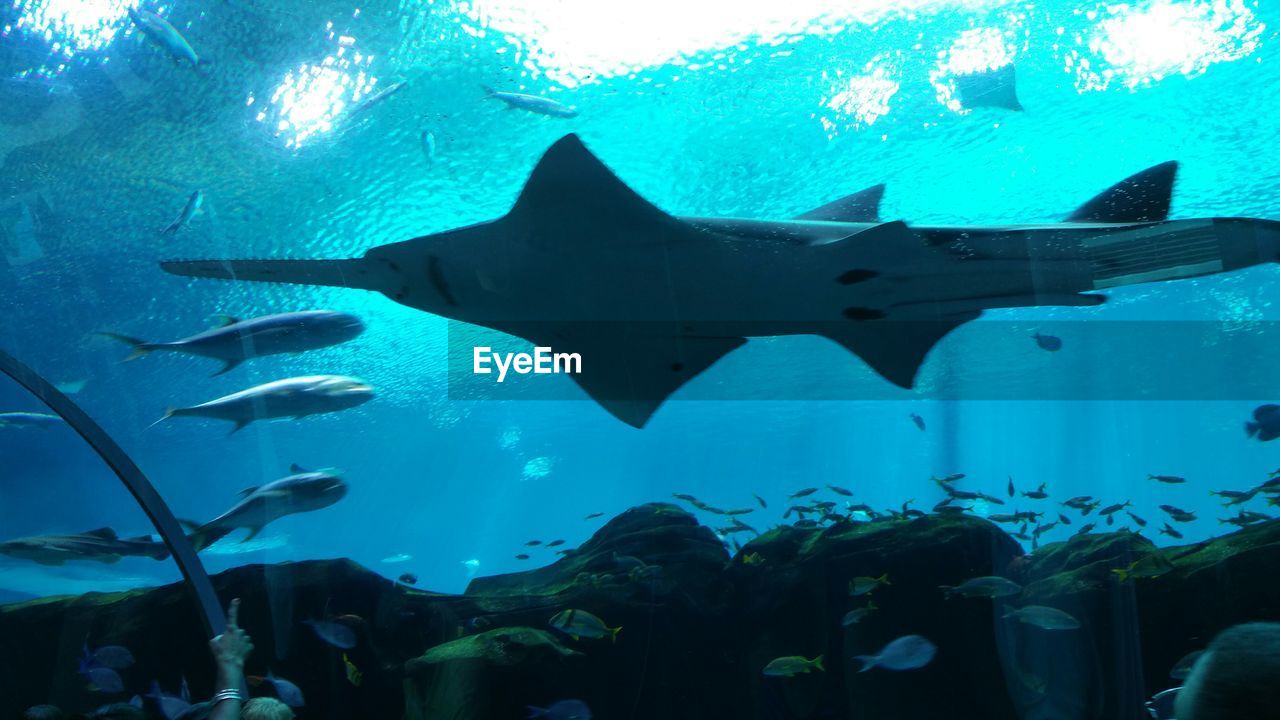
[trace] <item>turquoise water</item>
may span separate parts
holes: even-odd
[[[918,223],[1054,222],[1112,182],[1163,160],[1181,160],[1173,217],[1230,216],[1280,218],[1280,153],[1274,139],[1278,14],[1260,3],[1151,0],[1123,8],[1080,2],[836,3],[797,3],[735,12],[661,4],[604,10],[576,2],[545,10],[530,2],[310,4],[180,2],[157,7],[210,63],[200,72],[171,60],[133,29],[120,3],[103,0],[74,18],[51,0],[20,0],[1,11],[0,200],[49,204],[49,233],[33,246],[16,243],[17,215],[8,215],[0,345],[56,382],[87,381],[75,397],[135,458],[180,518],[207,519],[231,505],[238,490],[286,475],[289,465],[343,468],[352,492],[333,508],[280,520],[249,544],[224,543],[202,556],[210,571],[252,562],[347,556],[390,577],[413,571],[425,589],[460,592],[472,576],[518,571],[556,558],[541,548],[518,561],[527,539],[584,541],[602,520],[633,505],[687,492],[721,507],[750,507],[753,492],[772,501],[749,520],[761,530],[781,520],[785,495],[801,487],[836,483],[878,509],[912,498],[925,509],[942,497],[929,476],[965,472],[981,490],[1000,495],[1010,475],[1021,490],[1045,483],[1053,499],[1087,493],[1132,507],[1157,527],[1162,502],[1198,511],[1203,519],[1182,528],[1191,542],[1223,531],[1210,489],[1252,486],[1278,465],[1274,447],[1244,439],[1239,427],[1262,397],[1246,381],[1271,358],[1204,348],[1116,353],[1094,346],[1076,320],[1204,320],[1238,324],[1276,319],[1274,266],[1191,281],[1121,288],[1103,309],[992,311],[984,321],[1064,322],[1065,350],[1050,357],[1031,343],[996,349],[963,327],[934,351],[922,372],[926,387],[956,383],[997,366],[1029,383],[1026,396],[944,401],[894,389],[839,347],[818,338],[755,339],[681,391],[740,400],[671,400],[642,431],[624,425],[587,400],[466,402],[449,397],[447,322],[369,292],[186,280],[160,272],[158,260],[194,257],[350,257],[370,247],[494,218],[505,212],[542,151],[571,131],[639,193],[674,215],[786,217],[874,183],[888,183],[883,216]],[[4,433],[11,474],[40,484],[6,486],[0,516],[5,537],[112,525],[126,535],[149,532],[144,519],[92,458],[62,451],[70,435]],[[159,342],[204,330],[219,312],[244,317],[314,307],[358,313],[369,329],[354,342],[305,354],[257,359],[214,378],[215,362],[161,353],[121,365],[128,349],[92,333],[107,329]],[[295,422],[257,423],[233,435],[219,422],[180,418],[149,427],[168,407],[193,404],[273,379],[315,373],[356,374],[376,387],[376,400],[354,410]],[[0,587],[38,594],[132,587],[175,580],[167,565],[132,559],[111,567],[43,567],[6,560]],[[944,103],[955,72],[1013,59],[1023,111],[954,109]],[[1197,392],[1144,402],[1131,397],[1070,402],[1054,391],[1112,371],[1145,374],[1157,369]],[[547,96],[580,110],[575,119],[546,118],[486,100],[480,85]],[[204,192],[205,209],[173,237],[159,235],[196,188]],[[405,87],[365,112],[351,113],[363,97],[400,81]],[[1186,486],[1155,485],[1147,473],[1186,475]],[[3,396],[14,409],[36,409],[15,393]],[[929,423],[923,434],[907,418],[913,411]]]

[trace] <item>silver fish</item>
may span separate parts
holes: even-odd
[[[877,655],[862,655],[853,657],[864,664],[859,672],[865,672],[875,667],[898,671],[918,669],[928,664],[936,655],[937,647],[925,637],[918,635],[907,635],[891,641]]]
[[[226,365],[213,375],[226,373],[248,358],[277,354],[296,353],[331,346],[353,339],[363,332],[364,326],[360,319],[350,314],[326,310],[310,310],[269,315],[243,320],[226,315],[221,326],[170,342],[149,342],[121,334],[102,332],[97,334],[123,342],[133,349],[124,361],[133,360],[155,351],[169,351],[201,356],[223,361]]]
[[[176,28],[166,20],[155,13],[145,10],[137,10],[130,7],[127,11],[132,21],[149,39],[169,53],[176,62],[185,60],[198,70],[206,66],[209,62],[200,58],[190,44]]]
[[[201,190],[196,190],[190,195],[179,216],[170,224],[164,228],[161,232],[166,235],[173,235],[188,224],[194,215],[202,208],[204,197]]]
[[[487,98],[496,99],[506,103],[509,108],[521,109],[531,112],[561,118],[574,118],[579,114],[576,108],[568,106],[549,98],[527,94],[498,91],[482,85]]]
[[[52,414],[32,412],[6,412],[0,414],[0,428],[46,428],[66,424],[60,416]]]
[[[373,398],[373,387],[356,378],[333,375],[319,375],[282,379],[253,387],[191,407],[169,409],[158,422],[174,417],[191,416],[228,420],[234,423],[233,433],[257,419],[288,418],[301,419],[309,415],[333,412],[358,406]]]
[[[334,470],[311,472],[295,464],[291,469],[294,474],[257,487],[251,487],[241,491],[244,497],[233,507],[216,518],[196,528],[189,537],[196,550],[201,550],[239,528],[246,528],[251,531],[241,542],[248,542],[258,535],[266,525],[287,515],[318,510],[333,505],[346,495],[349,487]]]
[[[1022,608],[1009,610],[1003,617],[1008,618],[1014,618],[1022,622],[1047,630],[1064,630],[1077,629],[1082,626],[1078,620],[1066,612],[1046,606],[1029,605]]]

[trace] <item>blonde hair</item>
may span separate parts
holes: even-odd
[[[265,697],[259,697],[250,700],[244,705],[241,715],[242,720],[293,720],[295,715],[288,705],[275,698]]]

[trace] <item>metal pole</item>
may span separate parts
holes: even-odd
[[[208,635],[212,637],[222,633],[226,625],[225,613],[208,576],[192,545],[166,503],[125,451],[87,414],[69,398],[24,364],[0,349],[0,369],[33,394],[67,422],[98,454],[112,469],[147,514],[178,566],[199,607]]]

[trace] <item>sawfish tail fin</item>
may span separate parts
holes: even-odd
[[[127,356],[120,361],[125,362],[134,360],[162,347],[160,344],[150,343],[137,338],[120,334],[109,332],[97,332],[96,335],[102,336],[116,340],[130,346],[132,352]]]
[[[200,552],[230,534],[230,529],[208,525],[203,525],[190,532],[187,536],[196,552]]]
[[[163,270],[176,275],[191,277],[328,286],[372,290],[381,290],[381,285],[376,283],[375,272],[371,265],[363,259],[314,260],[274,259],[240,259],[236,260],[173,260],[160,262]]]

